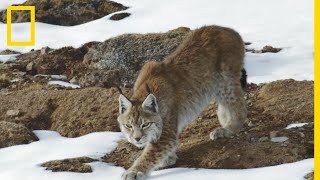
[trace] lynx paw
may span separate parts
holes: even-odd
[[[215,129],[213,129],[215,130],[210,133],[210,138],[211,140],[215,140],[221,138],[230,138],[234,133],[231,131],[227,129],[220,127]]]
[[[176,163],[177,157],[175,153],[174,154],[168,157],[163,163],[160,167],[163,168],[174,165]]]
[[[122,176],[122,180],[144,180],[146,179],[146,175],[142,172],[128,169]]]

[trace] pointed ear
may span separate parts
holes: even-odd
[[[133,105],[132,104],[124,95],[120,94],[119,99],[119,113],[122,114],[129,108]]]
[[[157,113],[158,111],[158,106],[156,98],[153,94],[149,94],[144,101],[142,105],[142,107],[145,111],[154,112],[152,113]]]

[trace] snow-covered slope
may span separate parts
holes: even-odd
[[[0,149],[0,180],[65,180],[106,180],[104,179],[116,180],[121,179],[121,174],[125,171],[123,168],[114,166],[110,164],[99,162],[87,163],[92,166],[94,172],[90,173],[55,172],[47,171],[40,164],[47,161],[52,160],[85,156],[96,158],[100,157],[116,148],[117,142],[122,138],[121,133],[107,132],[94,133],[76,138],[69,138],[61,137],[58,133],[51,131],[34,131],[40,140],[27,145],[21,145]],[[158,179],[175,180],[179,179],[190,180],[198,179],[205,180],[231,180],[235,179],[240,180],[282,180],[286,179],[295,180],[302,180],[303,176],[313,170],[313,159],[308,159],[299,162],[270,167],[242,170],[220,170],[198,169],[174,168],[152,172],[150,179]]]
[[[300,80],[306,79],[313,80],[313,58],[314,52],[313,48],[314,44],[313,37],[313,0],[308,0],[304,1],[296,0],[244,0],[240,1],[228,0],[190,0],[186,1],[172,0],[117,0],[115,1],[131,7],[125,11],[133,14],[131,16],[120,21],[113,21],[109,20],[110,15],[100,19],[81,25],[70,27],[51,25],[40,23],[36,23],[36,43],[35,47],[6,47],[6,24],[0,23],[0,50],[7,48],[19,51],[27,52],[31,49],[36,49],[46,46],[57,48],[70,45],[77,47],[89,41],[103,41],[111,37],[125,33],[139,33],[162,32],[181,26],[186,26],[192,28],[196,28],[201,26],[214,24],[231,27],[239,31],[245,41],[254,43],[249,47],[260,49],[265,45],[269,45],[284,48],[281,52],[274,54],[257,54],[247,53],[246,60],[246,66],[249,76],[249,81],[257,83],[289,78]],[[20,40],[25,39],[30,27],[29,23],[13,24],[13,40]],[[5,7],[9,1],[6,3],[1,2],[0,9]],[[13,0],[9,3],[21,2],[21,0],[17,1]]]

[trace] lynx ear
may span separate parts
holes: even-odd
[[[123,114],[126,110],[132,106],[132,104],[124,95],[120,94],[119,99],[119,110],[120,114]]]
[[[156,98],[153,94],[149,94],[144,101],[142,105],[142,106],[145,111],[154,112],[152,113],[157,113],[158,111],[158,105],[156,99]]]

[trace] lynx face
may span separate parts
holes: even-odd
[[[128,99],[124,96],[120,94],[119,101],[119,109],[120,115],[118,116],[118,120],[121,130],[124,134],[129,142],[133,144],[138,147],[143,147],[149,143],[154,143],[158,141],[161,135],[162,129],[162,125],[163,125],[161,117],[159,113],[156,98],[153,94],[149,94],[142,104],[134,104]]]

